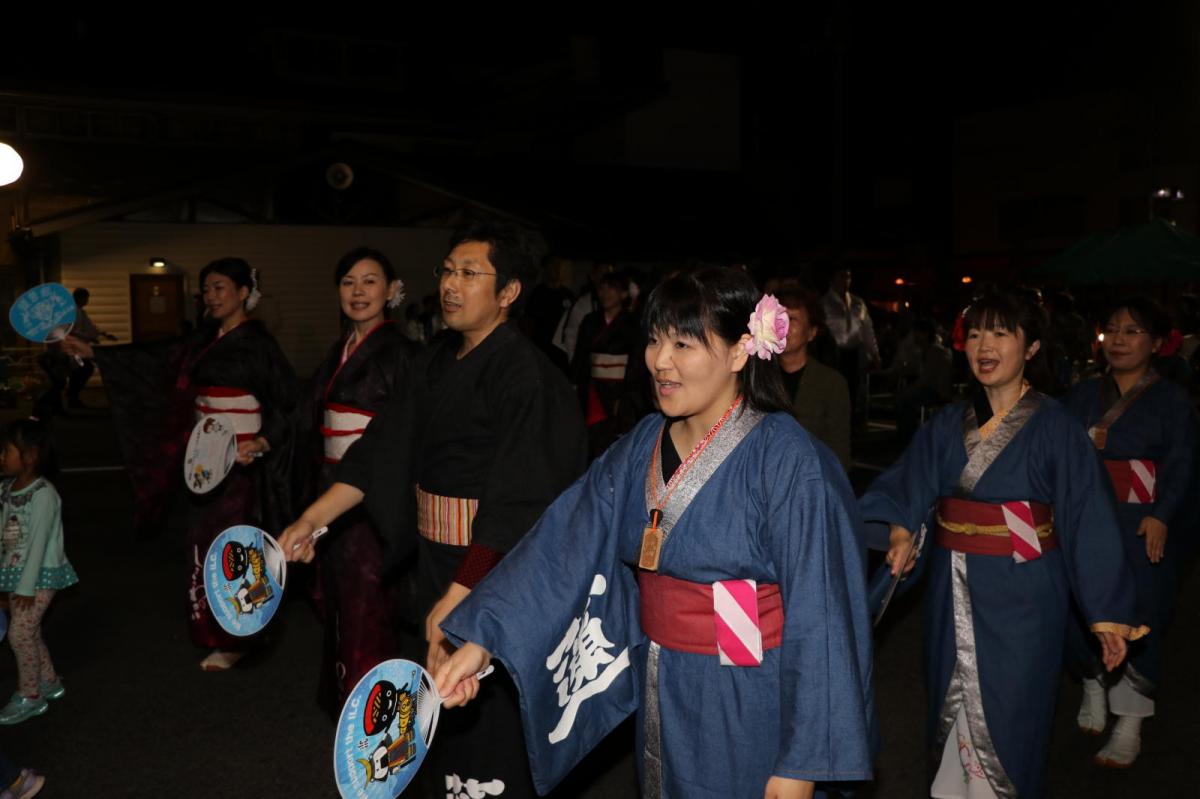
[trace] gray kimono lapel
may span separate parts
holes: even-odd
[[[963,423],[963,435],[968,461],[960,476],[957,493],[964,498],[972,493],[982,476],[1038,409],[1045,396],[1030,389],[1009,412],[985,442],[981,438],[975,408],[969,404]]]

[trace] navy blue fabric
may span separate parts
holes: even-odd
[[[1195,546],[1197,449],[1200,439],[1196,415],[1183,388],[1163,378],[1151,386],[1110,426],[1101,458],[1115,460],[1151,459],[1156,465],[1157,500],[1152,504],[1116,503],[1124,547],[1136,579],[1139,614],[1152,629],[1148,635],[1130,645],[1130,661],[1141,674],[1157,685],[1161,679],[1164,635],[1169,624],[1183,564]],[[1088,428],[1102,417],[1101,387],[1110,377],[1088,380],[1073,387],[1064,400],[1068,410]],[[1072,669],[1089,675],[1099,651],[1094,635],[1072,634],[1067,656]],[[1163,559],[1155,565],[1146,555],[1146,539],[1136,534],[1143,518],[1151,516],[1167,525],[1168,535]]]
[[[981,692],[987,724],[1003,767],[1022,797],[1041,797],[1071,594],[1076,598],[1088,623],[1109,622],[1134,626],[1142,622],[1135,610],[1134,581],[1121,544],[1114,500],[1103,467],[1081,425],[1055,400],[1043,398],[1041,406],[982,476],[969,499],[994,503],[1029,499],[1052,505],[1060,547],[1022,565],[1007,556],[966,555]],[[954,495],[967,458],[963,440],[964,402],[945,407],[920,429],[900,460],[881,475],[860,500],[864,520],[898,525],[915,532],[938,497]],[[956,659],[950,552],[934,544],[926,547],[926,637],[929,738],[933,741]]]
[[[658,663],[665,797],[760,797],[771,774],[822,782],[870,779],[874,717],[871,631],[866,606],[864,558],[853,494],[837,459],[785,413],[766,416],[724,461],[676,523],[662,550],[660,573],[700,583],[739,578],[780,585],[785,618],[782,647],[767,651],[761,668],[722,667],[717,657],[662,650]],[[502,661],[519,687],[531,765],[539,791],[547,791],[619,721],[641,705],[647,644],[638,622],[638,597],[634,571],[648,514],[643,488],[662,416],[649,416],[594,463],[587,474],[551,505],[535,527],[442,625],[451,640],[479,642]],[[546,734],[562,714],[546,659],[583,608],[596,573],[607,577],[607,593],[591,600],[590,614],[601,617],[614,654],[629,646],[634,663],[607,692],[583,702],[575,730],[565,742],[551,745]]]

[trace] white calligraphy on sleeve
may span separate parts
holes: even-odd
[[[629,651],[626,647],[616,657],[608,651],[616,646],[604,636],[601,618],[590,615],[591,598],[603,595],[607,587],[605,578],[597,573],[593,581],[583,615],[574,619],[560,643],[546,661],[546,668],[553,673],[553,680],[557,687],[558,704],[565,709],[558,723],[548,736],[551,743],[558,743],[569,737],[580,706],[585,700],[607,690],[618,675],[629,666]]]

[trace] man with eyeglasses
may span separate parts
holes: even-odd
[[[586,464],[586,434],[574,392],[562,373],[510,320],[536,276],[536,262],[526,236],[512,224],[482,220],[455,231],[445,261],[436,269],[443,318],[448,329],[412,367],[411,392],[399,396],[346,454],[338,468],[338,482],[283,533],[280,545],[293,559],[310,560],[313,554],[311,532],[362,501],[395,550],[416,539],[418,603],[428,644],[426,667],[433,672],[452,650],[438,625],[523,536],[553,499],[582,473]],[[451,779],[503,782],[506,797],[536,796],[527,762],[515,687],[506,674],[496,674],[481,684],[478,712],[443,716],[423,773],[436,787]]]

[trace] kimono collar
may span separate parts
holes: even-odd
[[[679,483],[665,504],[659,525],[665,541],[674,526],[709,479],[747,435],[755,428],[766,415],[743,404],[741,408],[723,425],[694,463],[691,469]],[[648,473],[645,482],[646,509],[656,507],[656,497],[666,493],[661,469],[655,469]]]
[[[989,419],[988,423],[994,426],[986,440],[981,435],[975,407],[968,407],[964,413],[963,428],[963,443],[968,459],[960,476],[956,494],[960,496],[970,496],[981,478],[1039,408],[1044,397],[1037,391],[1027,390],[1014,406],[999,420]]]

